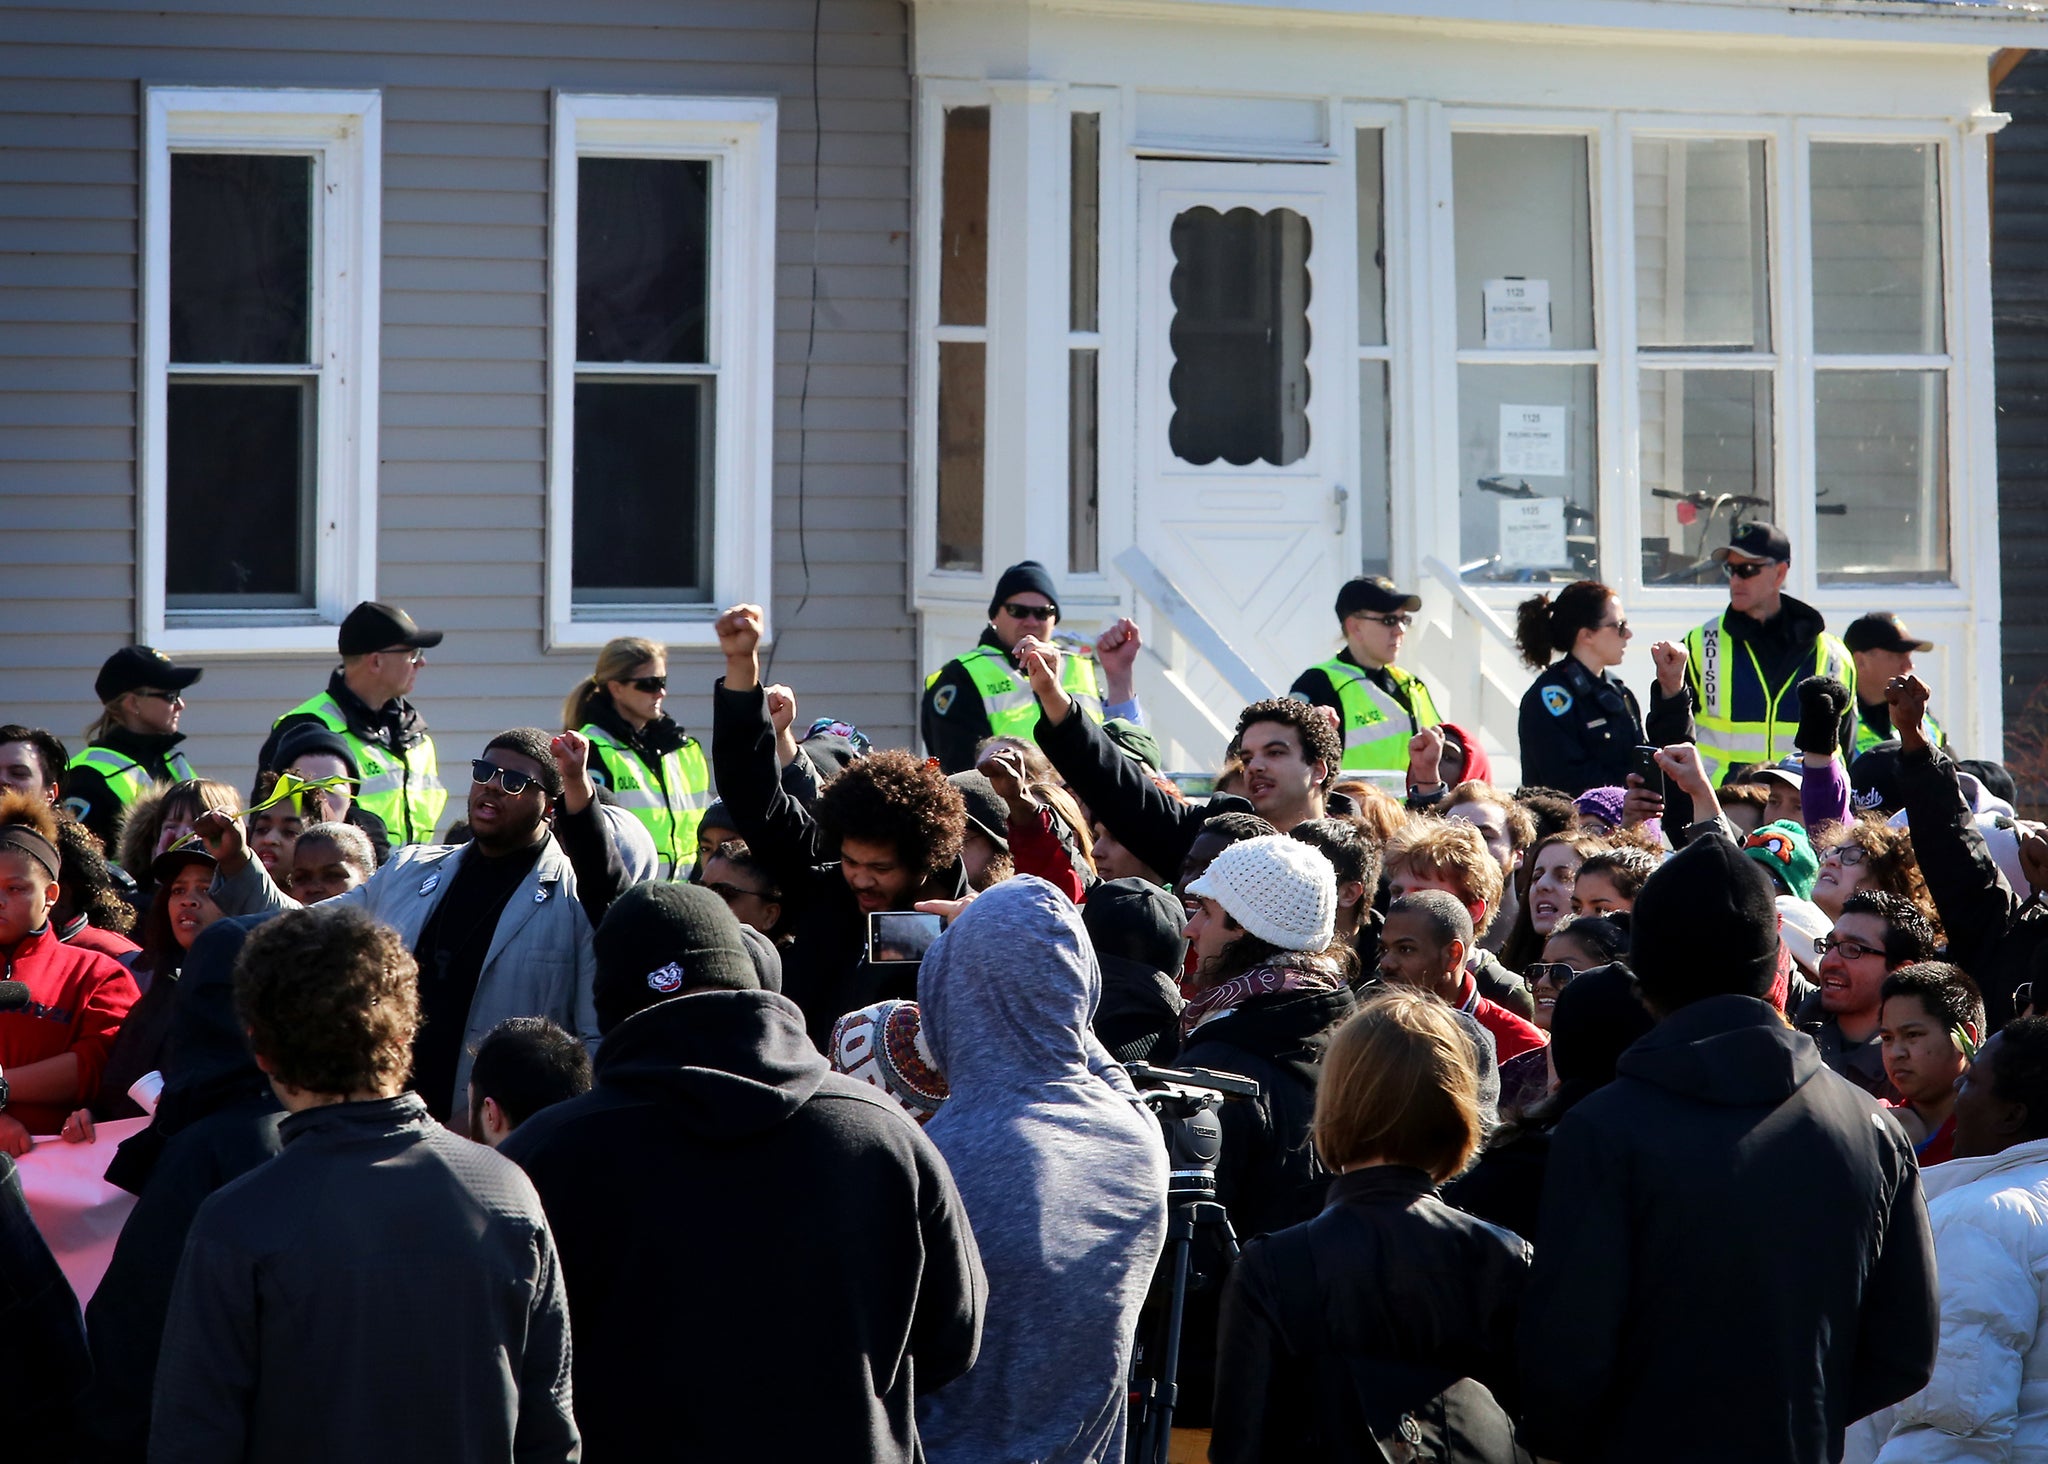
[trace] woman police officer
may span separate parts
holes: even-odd
[[[685,878],[695,861],[697,827],[710,800],[710,771],[704,748],[663,711],[666,689],[666,649],[656,642],[635,636],[610,640],[601,651],[595,671],[571,693],[564,705],[563,730],[577,730],[591,742],[589,768],[593,781],[610,789],[615,802],[642,822],[654,840],[663,880]]]
[[[1646,740],[1637,698],[1609,671],[1623,660],[1631,635],[1619,601],[1605,584],[1582,579],[1551,596],[1540,593],[1517,606],[1516,639],[1525,663],[1541,672],[1522,699],[1518,718],[1523,784],[1557,789],[1575,797],[1593,787],[1625,786],[1635,747]]]

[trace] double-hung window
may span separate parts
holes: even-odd
[[[557,98],[553,207],[548,597],[551,646],[578,646],[633,633],[682,644],[711,642],[711,619],[721,604],[767,600],[770,569],[775,103],[754,99],[564,96]]]
[[[145,106],[141,434],[139,457],[138,635],[166,649],[282,651],[331,648],[334,624],[374,587],[380,108],[377,93],[152,88]]]

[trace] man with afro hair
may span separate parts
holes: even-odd
[[[765,617],[757,605],[728,609],[715,626],[727,664],[714,696],[712,758],[718,789],[742,836],[794,908],[792,942],[783,958],[784,992],[802,1008],[810,1037],[823,1051],[838,1016],[881,1000],[916,998],[916,963],[871,963],[867,958],[868,915],[914,909],[921,901],[961,899],[971,892],[960,856],[966,825],[965,801],[938,767],[903,751],[877,752],[854,762],[823,790],[814,815],[782,788],[775,738],[759,676],[758,649]]]
[[[470,840],[458,845],[403,844],[369,880],[326,903],[359,906],[396,931],[419,963],[422,1024],[413,1046],[411,1087],[443,1123],[466,1116],[471,1055],[489,1032],[508,1017],[547,1017],[580,1036],[594,1051],[599,1033],[592,995],[594,925],[617,892],[657,871],[651,840],[630,813],[600,801],[587,765],[588,743],[578,734],[515,727],[492,738],[471,765],[466,812]],[[219,863],[213,897],[225,913],[238,915],[298,907],[248,854],[239,820],[222,815],[203,817],[195,824]]]

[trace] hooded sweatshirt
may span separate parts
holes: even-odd
[[[1165,1235],[1167,1160],[1158,1127],[1088,1027],[1102,990],[1100,973],[1078,911],[1044,880],[1019,875],[982,894],[927,952],[917,981],[924,1033],[952,1094],[925,1130],[948,1162],[972,1223],[990,1288],[981,1357],[973,1372],[920,1402],[920,1425],[932,1464],[1121,1460],[1125,1446],[1127,1387],[1136,1323]]]
[[[1845,1424],[1923,1386],[1935,1357],[1936,1321],[1934,1256],[1910,1141],[1865,1095],[1826,1069],[1811,1041],[1755,996],[1722,993],[1685,1004],[1620,1056],[1615,1081],[1584,1099],[1564,1118],[1553,1139],[1520,1338],[1528,1443],[1544,1458],[1819,1464],[1841,1457]]]
[[[607,1032],[590,1093],[538,1112],[502,1148],[529,1172],[547,1210],[571,1298],[575,1396],[585,1464],[660,1458],[911,1462],[918,1458],[915,1397],[960,1375],[973,1363],[986,1289],[962,1206],[942,1160],[913,1122],[867,1085],[832,1073],[808,1040],[799,1008],[768,991],[700,990],[637,1012]]]

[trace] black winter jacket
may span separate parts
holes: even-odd
[[[1593,787],[1622,786],[1633,762],[1633,748],[1643,742],[1645,735],[1641,713],[1634,694],[1610,672],[1596,676],[1576,657],[1567,655],[1540,673],[1524,694],[1519,710],[1518,727],[1523,785],[1553,788],[1574,797]]]
[[[154,1396],[150,1456],[152,1464],[315,1464],[319,1461],[376,1460],[396,1464],[569,1464],[578,1454],[569,1396],[569,1321],[556,1252],[538,1196],[515,1164],[437,1124],[416,1094],[313,1108],[291,1115],[281,1127],[285,1151],[207,1198],[194,1220],[170,1306]]]
[[[89,767],[77,767],[63,772],[62,785],[66,809],[103,843],[110,861],[118,857],[120,828],[127,806],[116,796],[100,773]],[[136,762],[159,786],[176,781],[168,762],[169,755],[186,739],[184,733],[138,733],[115,725],[90,745],[104,747]],[[131,871],[139,876],[145,871]]]
[[[1865,1095],[1826,1069],[1809,1037],[1790,1030],[1764,1001],[1722,994],[1682,1007],[1621,1055],[1615,1081],[1578,1103],[1553,1135],[1532,1275],[1519,1336],[1528,1441],[1539,1455],[1567,1462],[1664,1460],[1666,1464],[1819,1464],[1841,1458],[1845,1425],[1926,1385],[1937,1349],[1938,1313],[1933,1247],[1911,1142]]]
[[[8,1383],[9,1408],[1,1454],[33,1464],[75,1460],[72,1406],[91,1380],[92,1364],[75,1295],[38,1229],[21,1186],[13,1159],[0,1153],[0,1332],[9,1346]]]
[[[1431,1402],[1453,1388],[1452,1409],[1467,1435],[1461,1446],[1437,1457],[1480,1464],[1510,1464],[1513,1432],[1503,1409],[1463,1378],[1512,1400],[1515,1324],[1528,1273],[1530,1247],[1518,1237],[1450,1208],[1437,1198],[1427,1174],[1413,1168],[1377,1166],[1332,1180],[1328,1206],[1311,1222],[1247,1243],[1224,1298],[1210,1458],[1216,1464],[1305,1464],[1385,1458],[1379,1442],[1397,1433],[1404,1413],[1422,1423],[1435,1411]]]
[[[730,691],[720,678],[714,693],[712,760],[720,796],[755,858],[761,861],[798,913],[788,918],[793,938],[783,954],[784,993],[802,1009],[812,1041],[823,1052],[836,1019],[850,1011],[886,999],[916,1000],[916,965],[871,965],[866,959],[866,919],[813,815],[785,789],[763,690]],[[969,892],[964,866],[956,859],[952,867],[924,884],[902,907],[919,900],[960,898]]]
[[[1035,739],[1081,803],[1142,863],[1171,881],[1175,879],[1206,819],[1224,812],[1256,813],[1249,801],[1233,795],[1219,795],[1198,803],[1179,802],[1156,785],[1143,765],[1127,755],[1089,718],[1072,712],[1057,726],[1041,714],[1035,726]]]
[[[2048,939],[2048,906],[2039,895],[2022,902],[1993,859],[1960,788],[1955,763],[1944,751],[1932,749],[1900,755],[1899,778],[1915,853],[1949,942],[1949,959],[1970,973],[1984,997],[1988,1025],[1995,1031],[2013,1017],[2013,988],[2031,978],[2033,956]]]
[[[508,1140],[504,1152],[528,1169],[547,1207],[573,1303],[576,1401],[586,1464],[649,1460],[917,1461],[915,1399],[965,1373],[976,1355],[987,1290],[971,1229],[944,1162],[920,1130],[870,1087],[832,1073],[806,1039],[798,1009],[781,997],[757,991],[698,991],[637,1012],[606,1035],[591,1093],[537,1113]]]

